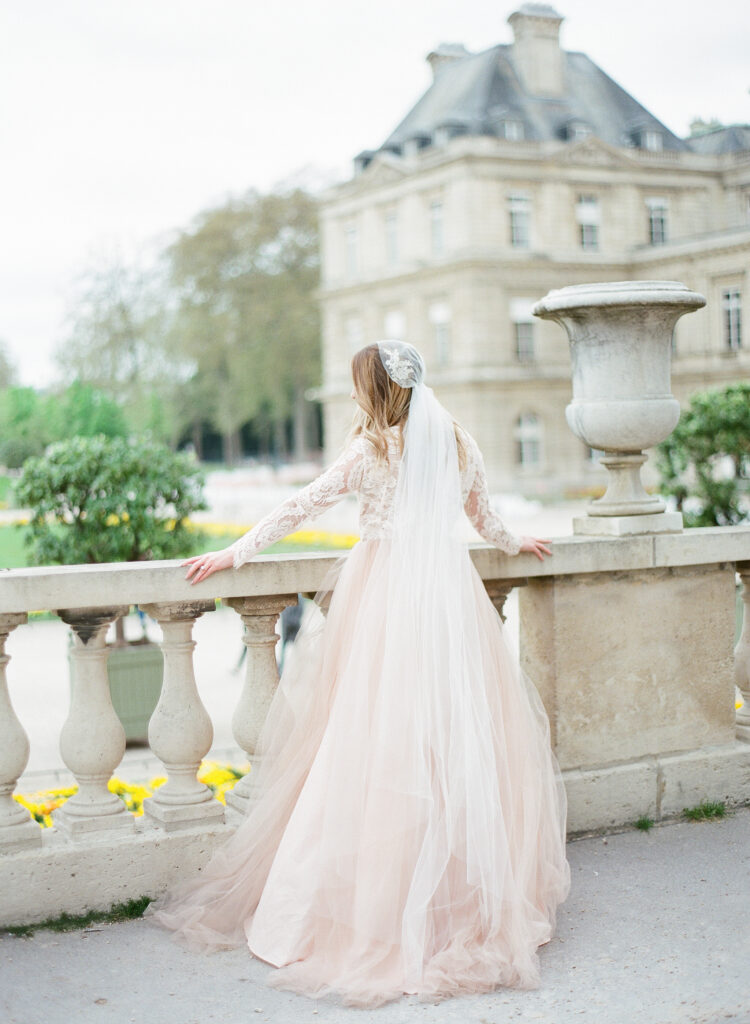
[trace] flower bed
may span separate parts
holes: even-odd
[[[78,790],[77,784],[69,787],[59,787],[30,794],[14,794],[14,798],[31,813],[32,817],[43,827],[54,827],[52,812],[60,806]],[[198,779],[209,787],[220,802],[225,803],[225,795],[250,769],[249,762],[240,767],[204,760],[198,773]],[[154,790],[167,781],[167,776],[155,776],[146,784],[129,783],[116,777],[111,778],[108,784],[109,790],[119,796],[134,815],[139,816],[143,814],[143,801],[153,795]]]

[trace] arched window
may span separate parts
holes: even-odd
[[[520,415],[515,423],[514,435],[516,443],[516,460],[518,465],[523,468],[539,468],[541,464],[542,446],[542,425],[539,416],[534,413],[528,412]]]

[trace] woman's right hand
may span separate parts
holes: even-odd
[[[520,552],[527,552],[535,554],[540,560],[544,561],[544,554],[551,555],[552,553],[549,547],[545,546],[552,542],[547,539],[541,539],[528,536],[521,536],[521,543]]]
[[[224,569],[233,567],[233,552],[229,547],[221,550],[191,557],[185,560],[180,564],[189,566],[185,579],[192,579],[192,584],[199,583],[215,572]]]

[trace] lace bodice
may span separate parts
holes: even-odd
[[[400,458],[398,427],[391,428],[388,446],[388,462],[378,459],[371,443],[361,436],[356,437],[334,463],[312,482],[275,508],[232,545],[234,568],[239,567],[254,555],[298,528],[305,520],[314,518],[341,500],[350,492],[359,496],[359,530],[362,541],[390,536],[390,514],[392,509]],[[476,442],[465,430],[461,429],[467,452],[466,465],[461,473],[462,497],[465,511],[472,524],[483,539],[511,555],[519,554],[521,540],[507,529],[490,504],[483,458]]]

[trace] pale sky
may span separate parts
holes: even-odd
[[[0,338],[6,340],[24,383],[44,385],[56,375],[50,356],[64,335],[63,318],[75,275],[114,248],[129,256],[151,250],[200,211],[250,187],[267,188],[306,169],[322,182],[349,176],[352,157],[362,149],[377,148],[431,82],[425,55],[440,42],[461,42],[474,51],[513,39],[506,17],[521,3],[490,0],[272,0],[37,0],[32,4],[0,0],[0,119],[3,186],[0,192]],[[693,117],[750,123],[750,18],[745,0],[560,0],[563,48],[583,51],[678,135],[686,135]]]

